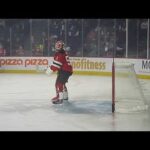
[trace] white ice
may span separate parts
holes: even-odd
[[[111,77],[91,76],[81,76],[75,75],[71,76],[67,85],[69,93],[69,103],[66,103],[58,105],[54,105],[51,103],[51,99],[55,94],[55,83],[56,75],[48,76],[41,74],[37,74],[33,75],[29,74],[6,74],[2,73],[0,76],[0,131],[150,131],[150,113],[149,111],[137,113],[116,113],[112,114],[111,109]],[[148,102],[150,102],[150,80],[140,80],[140,84],[141,84]]]

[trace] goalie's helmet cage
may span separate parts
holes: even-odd
[[[62,50],[64,48],[64,44],[63,41],[58,41],[55,43],[55,47],[56,51]]]

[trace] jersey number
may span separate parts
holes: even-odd
[[[71,65],[69,60],[69,56],[65,56],[67,64],[70,65]]]

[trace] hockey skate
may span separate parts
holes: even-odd
[[[60,93],[55,97],[52,99],[52,103],[55,104],[59,104],[63,103],[63,93],[62,92]]]

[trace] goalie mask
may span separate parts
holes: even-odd
[[[55,43],[55,47],[56,51],[62,50],[64,47],[64,43],[62,41],[58,41]]]

